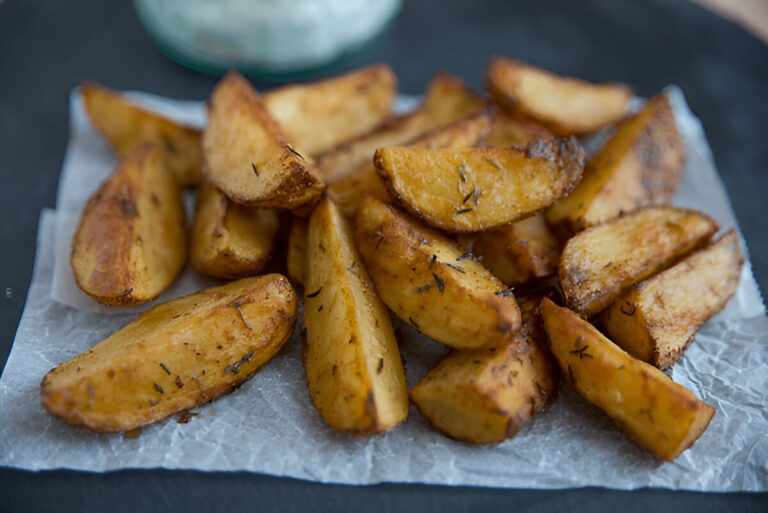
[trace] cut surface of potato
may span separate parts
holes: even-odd
[[[620,124],[614,134],[586,166],[582,182],[566,197],[548,209],[547,219],[554,226],[560,227],[562,231],[572,233],[645,206],[666,204],[671,200],[679,185],[684,161],[684,147],[669,100],[665,95],[659,95],[649,100],[639,113]]]
[[[575,138],[548,141],[538,140],[526,148],[481,148],[465,149],[381,148],[375,153],[374,162],[391,195],[410,211],[432,226],[452,232],[465,232],[482,231],[518,220],[548,206],[572,189],[581,178],[584,162],[584,152]]]
[[[153,143],[159,148],[167,166],[182,186],[198,185],[202,176],[202,161],[201,134],[199,130],[184,126],[162,116],[139,107],[121,94],[93,83],[85,82],[80,86],[85,108],[91,121],[117,154],[123,159],[144,143]]]
[[[190,255],[190,265],[200,273],[219,279],[234,279],[254,275],[265,267],[273,252],[280,223],[278,214],[275,210],[251,208],[236,204],[227,198],[224,194],[206,181],[199,188],[194,221],[191,234]]]
[[[523,315],[522,327],[514,336],[519,344],[504,344],[493,348],[470,351],[452,351],[416,385],[410,390],[410,397],[435,428],[452,438],[473,443],[498,443],[515,436],[523,425],[542,408],[557,388],[559,371],[544,347],[545,340],[539,322],[538,301],[534,308],[525,308],[521,300]]]
[[[609,222],[588,229],[571,238],[566,244],[561,257],[558,274],[563,292],[569,307],[585,316],[592,316],[605,308],[615,301],[624,289],[652,275],[707,241],[719,230],[716,222],[708,216],[699,212],[672,207],[648,207]]]
[[[458,77],[445,73],[439,73],[431,81],[426,91],[424,104],[429,116],[438,127],[447,125],[460,118],[485,107],[488,102],[475,92],[470,90],[464,81]]]
[[[473,253],[481,259],[482,264],[507,285],[514,286],[525,284],[555,274],[559,263],[562,246],[546,223],[542,212],[497,229],[481,233],[473,241]]]
[[[600,315],[600,323],[608,336],[631,355],[663,370],[677,361],[693,338],[698,328],[712,316],[723,308],[738,288],[744,259],[736,232],[732,229],[719,239],[700,250],[691,254],[674,266],[632,287]]]
[[[493,128],[490,135],[486,141],[485,146],[505,147],[506,146],[527,146],[539,139],[547,140],[554,138],[553,134],[541,125],[535,122],[528,120],[521,120],[500,112],[496,112],[494,119]]]
[[[199,406],[235,389],[275,355],[292,333],[297,314],[298,300],[287,279],[280,275],[268,275],[242,280],[163,303],[149,310],[90,350],[56,367],[45,376],[40,387],[43,406],[53,415],[72,425],[96,431],[125,431],[159,420],[175,413]]]
[[[479,263],[469,258],[458,244],[436,231],[421,224],[392,207],[367,196],[357,210],[355,235],[358,249],[383,301],[396,315],[422,333],[455,349],[475,349],[506,343],[518,344],[510,337],[520,326],[520,311],[510,290]]]
[[[313,203],[324,190],[324,185],[317,169],[296,148],[289,137],[266,109],[258,94],[244,78],[235,71],[231,71],[221,80],[212,93],[209,103],[209,122],[203,133],[203,148],[205,163],[205,173],[208,180],[235,202],[253,207],[295,209]]]
[[[488,66],[486,78],[489,91],[500,106],[514,114],[530,117],[542,123],[554,133],[561,136],[587,134],[600,129],[620,119],[624,115],[632,97],[632,90],[625,85],[616,83],[594,84],[577,79],[558,75],[516,60],[504,58],[493,58]]]
[[[375,434],[392,429],[407,417],[408,405],[405,376],[398,346],[387,309],[377,295],[376,290],[361,261],[355,248],[352,230],[348,222],[331,200],[323,198],[310,216],[307,237],[304,321],[306,328],[302,354],[310,393],[314,404],[326,422],[333,428],[358,435]]]
[[[173,283],[183,268],[186,258],[186,234],[185,215],[180,186],[165,164],[156,147],[152,145],[142,145],[124,159],[87,202],[72,243],[71,264],[78,287],[100,303],[116,306],[134,305],[153,299]]]
[[[671,461],[696,441],[707,427],[715,412],[714,408],[701,401],[689,390],[673,381],[658,369],[629,355],[572,311],[556,305],[545,297],[541,309],[545,328],[549,336],[551,349],[561,368],[564,378],[580,395],[606,412],[631,439],[664,460]]]
[[[286,256],[286,265],[288,276],[292,282],[299,284],[303,286],[306,272],[306,258],[307,240],[308,220],[297,216],[293,216],[291,222],[291,226],[288,238]]]
[[[277,120],[298,147],[312,155],[317,155],[344,141],[366,132],[380,124],[390,115],[392,104],[397,92],[396,76],[388,65],[380,64],[327,79],[308,83],[284,86],[263,95],[264,104],[273,118]]]

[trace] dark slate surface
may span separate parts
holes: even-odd
[[[768,192],[768,100],[768,46],[731,24],[683,0],[610,1],[480,2],[410,0],[389,34],[357,59],[360,63],[387,61],[396,69],[404,93],[419,93],[438,69],[458,73],[480,88],[483,70],[491,54],[514,56],[556,71],[595,81],[617,80],[631,84],[640,95],[652,95],[670,82],[681,85],[694,112],[702,119],[717,163],[745,235],[763,295],[768,289],[768,237],[761,221],[766,212],[763,198]],[[31,275],[39,209],[54,206],[57,181],[67,139],[68,95],[81,79],[89,78],[115,88],[143,90],[173,97],[205,99],[216,79],[185,69],[166,60],[145,35],[129,2],[5,0],[0,7],[0,220],[0,363],[7,359]],[[0,511],[181,511],[233,509],[239,507],[268,511],[459,511],[497,508],[520,511],[574,510],[607,511],[766,511],[768,494],[707,494],[653,490],[622,492],[595,488],[563,491],[502,490],[391,484],[363,487],[328,485],[249,474],[154,471],[124,471],[98,475],[65,471],[34,473],[0,468]]]

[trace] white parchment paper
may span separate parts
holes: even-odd
[[[724,311],[702,327],[689,349],[672,371],[672,377],[718,410],[702,439],[672,463],[662,463],[635,445],[603,414],[564,385],[555,399],[514,438],[496,446],[478,446],[452,441],[431,430],[413,407],[407,421],[392,432],[369,439],[356,439],[330,430],[312,407],[300,361],[300,343],[295,335],[278,355],[251,380],[234,393],[196,410],[200,415],[184,425],[171,418],[146,427],[137,439],[126,439],[120,434],[96,434],[74,429],[49,416],[39,403],[39,383],[46,371],[88,349],[135,317],[135,312],[99,307],[75,288],[68,263],[70,239],[85,200],[116,164],[113,156],[85,120],[78,97],[73,95],[71,137],[62,173],[57,212],[46,211],[41,215],[35,271],[15,343],[0,382],[0,465],[32,469],[68,468],[93,471],[155,467],[209,470],[244,470],[320,481],[344,483],[411,482],[507,487],[550,488],[597,486],[626,489],[646,487],[718,491],[768,490],[768,319],[748,263],[738,293]],[[674,204],[704,210],[718,220],[724,230],[736,224],[698,120],[690,113],[678,88],[668,88],[688,153],[683,182]],[[410,387],[446,352],[442,346],[420,336],[408,326],[395,322],[404,335],[402,351]],[[201,105],[136,94],[137,100],[179,119],[198,124],[204,120]],[[189,271],[163,299],[204,288],[211,284]]]

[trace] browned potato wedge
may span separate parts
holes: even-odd
[[[380,148],[375,154],[374,161],[377,171],[391,194],[408,210],[433,226],[451,232],[469,232],[482,231],[524,218],[549,205],[571,190],[581,178],[584,162],[584,151],[574,138],[548,141],[538,140],[526,148],[480,148],[466,149]]]
[[[493,58],[489,64],[486,76],[488,89],[501,107],[516,115],[532,118],[542,123],[554,133],[560,136],[588,134],[617,121],[624,115],[632,96],[632,91],[627,85],[613,83],[593,84],[577,79],[558,75],[516,60],[504,58]]]
[[[506,147],[504,146],[527,146],[539,139],[552,139],[555,137],[546,128],[530,120],[520,120],[498,111],[494,117],[494,122],[492,131],[485,144],[487,146]]]
[[[306,330],[302,353],[310,394],[315,405],[328,425],[336,429],[358,435],[371,435],[392,429],[407,417],[408,401],[404,370],[388,311],[377,295],[376,290],[361,261],[355,248],[351,226],[331,200],[323,198],[310,216],[307,236],[305,304],[303,314]]]
[[[232,202],[224,194],[206,181],[199,188],[196,211],[191,235],[190,264],[198,272],[215,278],[232,279],[255,275],[265,267],[273,252],[280,223],[277,212],[273,210],[250,208]]]
[[[78,287],[100,303],[115,306],[135,305],[153,299],[173,283],[184,266],[186,255],[186,234],[185,215],[180,186],[166,166],[156,146],[143,144],[123,161],[88,200],[73,240],[70,261]]]
[[[144,143],[153,143],[160,149],[167,166],[182,186],[198,185],[202,176],[202,155],[200,131],[177,123],[157,114],[138,107],[121,94],[93,83],[84,82],[81,86],[85,109],[91,121],[108,142],[115,152],[123,159]]]
[[[698,328],[712,316],[723,308],[738,288],[744,259],[736,232],[732,229],[717,241],[690,255],[674,266],[632,287],[600,315],[600,321],[604,330],[616,343],[633,356],[662,369],[668,368],[677,361],[693,338]]]
[[[523,425],[541,409],[556,390],[560,372],[543,347],[545,339],[539,323],[538,303],[532,308],[525,308],[522,301],[523,325],[514,336],[516,344],[504,344],[494,348],[470,351],[452,351],[410,391],[410,398],[435,428],[452,438],[473,443],[498,443],[515,436]],[[521,351],[516,346],[524,346]]]
[[[648,207],[609,222],[588,229],[571,238],[566,244],[561,257],[558,274],[568,307],[586,316],[591,316],[604,309],[617,299],[624,289],[652,275],[707,241],[718,231],[717,223],[703,213],[672,207]]]
[[[641,112],[622,123],[596,156],[586,166],[582,182],[566,197],[547,209],[547,220],[565,233],[572,233],[648,205],[659,205],[668,203],[676,191],[680,181],[685,152],[672,109],[666,96],[660,95],[648,101]]]
[[[396,76],[388,65],[380,64],[324,80],[282,87],[264,94],[263,99],[265,107],[290,136],[297,146],[313,156],[328,150],[340,143],[372,129],[380,124],[390,115],[391,107],[397,92]]]
[[[483,142],[490,132],[492,124],[492,114],[488,111],[481,111],[469,115],[441,128],[428,132],[410,142],[408,146],[427,148],[454,148],[458,149],[473,147]],[[364,169],[360,169],[333,185],[329,187],[329,194],[347,216],[352,216],[359,202],[366,196],[371,196],[386,203],[390,202],[391,198],[387,190],[377,173],[375,168],[372,164]]]
[[[470,89],[462,79],[446,73],[439,73],[431,81],[425,94],[425,106],[426,110],[436,126],[444,126],[466,115],[476,111],[486,106],[487,101]]]
[[[51,414],[72,425],[95,431],[119,431],[130,430],[206,403],[233,390],[254,375],[257,370],[275,355],[292,333],[297,314],[298,300],[287,279],[275,274],[242,280],[163,303],[151,309],[88,351],[56,367],[45,376],[41,385],[42,404]]]
[[[403,144],[415,138],[433,127],[433,122],[424,109],[420,109],[405,115],[394,117],[371,131],[349,140],[322,154],[317,157],[317,165],[325,182],[330,185],[359,170],[364,167],[370,167],[373,155],[376,149],[380,147]]]
[[[520,312],[511,292],[479,263],[467,257],[459,245],[438,232],[419,223],[392,207],[367,196],[361,203],[356,214],[356,239],[358,250],[384,302],[399,317],[424,334],[455,349],[475,349],[509,343],[522,350],[519,342],[509,342],[511,333],[520,328]]]
[[[295,148],[287,135],[266,109],[258,94],[244,78],[235,71],[231,71],[221,80],[212,93],[209,103],[209,122],[203,133],[203,147],[206,178],[234,201],[251,207],[295,209],[313,203],[324,190],[324,185],[317,169]]]
[[[306,271],[306,261],[308,221],[297,216],[293,216],[287,244],[286,265],[288,276],[292,282],[299,284],[303,286],[305,281]]]
[[[707,427],[715,412],[714,408],[701,401],[689,390],[674,382],[659,370],[646,363],[632,357],[602,335],[593,326],[573,312],[544,298],[541,309],[545,328],[549,336],[552,351],[560,366],[566,380],[579,394],[606,412],[633,441],[665,460],[671,461],[696,441]]]
[[[559,263],[562,246],[546,224],[543,214],[539,213],[528,218],[500,228],[479,234],[473,242],[473,252],[494,275],[509,286],[519,286],[555,274]]]

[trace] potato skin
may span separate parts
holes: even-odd
[[[355,240],[362,259],[384,303],[399,317],[424,334],[452,348],[464,350],[488,347],[509,341],[511,334],[519,329],[521,321],[519,308],[510,291],[477,262],[467,257],[459,245],[436,231],[422,225],[389,205],[368,197],[361,202],[355,218]]]
[[[165,165],[156,146],[144,144],[124,159],[87,202],[73,240],[70,262],[78,287],[100,303],[115,306],[135,305],[153,299],[173,283],[183,268],[186,257],[186,235],[185,216],[180,186]]]
[[[305,304],[303,315],[306,328],[302,354],[309,390],[314,404],[328,425],[336,429],[357,435],[373,435],[392,429],[407,417],[408,401],[405,377],[397,342],[387,309],[378,296],[374,285],[362,264],[355,248],[351,226],[331,200],[323,198],[310,216],[307,238]]]
[[[47,374],[41,382],[41,401],[48,412],[71,425],[99,432],[129,430],[206,403],[232,390],[247,380],[279,350],[292,333],[297,314],[298,300],[287,279],[280,275],[267,275],[242,280],[163,303],[149,310],[90,350],[58,366]]]
[[[200,273],[219,279],[235,279],[255,275],[267,265],[275,247],[277,233],[280,225],[278,213],[274,210],[249,208],[230,201],[224,194],[209,183],[205,182],[199,187],[194,221],[191,234],[190,255],[190,265]]]
[[[160,150],[168,168],[172,171],[181,186],[196,186],[202,178],[202,162],[201,131],[178,124],[164,117],[136,106],[124,96],[112,90],[91,82],[83,82],[80,87],[86,111],[92,123],[104,137],[118,156],[125,158],[141,145],[147,143],[155,144]]]
[[[548,334],[552,351],[561,368],[565,379],[580,395],[606,412],[629,437],[639,445],[651,451],[663,460],[671,461],[696,441],[707,427],[715,412],[714,408],[701,401],[689,390],[677,384],[655,367],[633,358],[572,311],[556,305],[546,297],[542,302],[541,310],[545,328]]]
[[[744,260],[736,231],[732,228],[718,240],[693,253],[672,267],[632,287],[600,314],[600,323],[606,334],[628,353],[661,369],[666,369],[678,360],[692,340],[698,328],[711,317],[724,307],[737,290],[741,277],[741,270]]]

